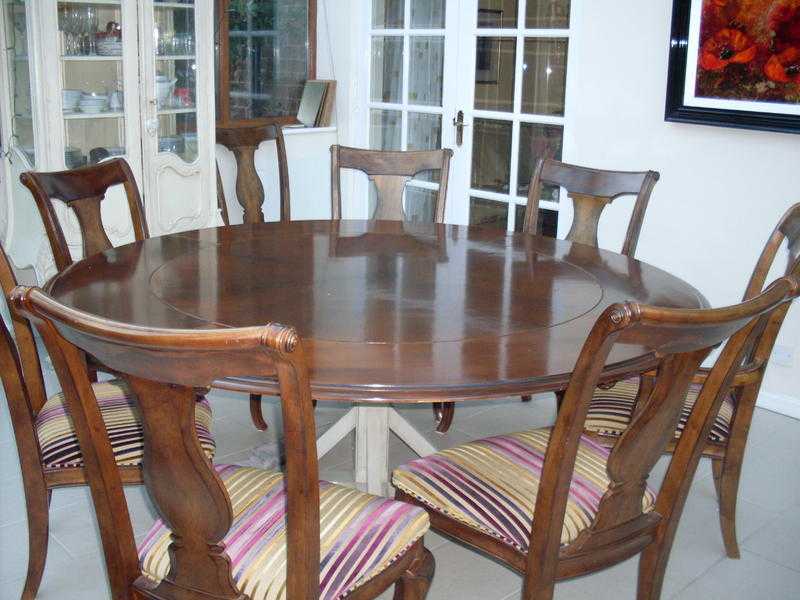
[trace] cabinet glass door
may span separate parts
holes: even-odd
[[[130,43],[136,44],[135,38],[129,41],[120,0],[58,3],[58,39],[62,72],[61,109],[65,130],[64,164],[66,168],[74,168],[99,162],[110,157],[127,155],[126,121],[124,90],[125,77],[123,55],[123,46]]]
[[[147,218],[153,235],[206,226],[217,221],[214,179],[214,134],[213,43],[212,0],[157,1],[140,2],[140,71],[143,95],[141,107],[144,115],[142,144]],[[197,44],[199,39],[210,43]]]
[[[13,145],[23,152],[32,167],[35,167],[35,145],[33,129],[33,109],[31,91],[31,75],[28,45],[29,29],[25,2],[21,0],[2,0],[6,29],[5,33],[8,77],[10,92],[11,125]]]
[[[156,1],[154,5],[154,39],[156,55],[155,94],[158,118],[158,151],[174,153],[189,164],[198,158],[197,111],[196,106],[197,80],[195,9],[194,2]]]

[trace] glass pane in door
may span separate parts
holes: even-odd
[[[435,204],[436,204],[437,191],[418,187],[411,185],[407,185],[405,191],[405,200],[404,204],[405,220],[411,222],[430,223],[434,221]]]
[[[524,48],[522,107],[522,113],[562,116],[564,112],[566,77],[567,51],[568,43],[566,39],[534,38],[526,38]]]
[[[412,112],[408,112],[408,127],[407,150],[431,150],[441,148],[442,120],[441,115]],[[440,171],[424,171],[415,175],[415,179],[427,181],[439,181],[440,175]]]
[[[444,28],[446,15],[445,0],[411,0],[411,28],[434,29]]]
[[[527,196],[529,188],[529,182],[537,160],[551,158],[561,161],[562,155],[563,133],[563,127],[559,125],[548,125],[533,123],[521,123],[520,127],[519,148],[518,176],[517,195],[522,196]],[[559,194],[558,187],[545,185],[542,190],[542,200],[557,202]]]
[[[372,27],[376,29],[386,29],[403,28],[404,24],[404,0],[372,0]]]
[[[402,95],[403,51],[403,36],[373,36],[372,41],[371,91],[370,98],[374,101],[388,103],[400,103]]]
[[[196,45],[195,6],[191,2],[165,4],[161,6],[156,1],[154,37],[157,45],[156,54],[155,94],[158,113],[158,152],[171,152],[187,162],[193,162],[198,156],[196,104],[197,70],[195,52]]]
[[[503,202],[499,202],[475,197],[470,197],[470,210],[469,225],[483,226],[506,230],[508,225],[508,211],[507,204]]]
[[[370,109],[370,148],[377,150],[401,150],[401,143],[402,112],[394,110]]]
[[[411,48],[409,70],[409,82],[408,103],[427,106],[441,106],[442,102],[443,68],[444,62],[444,36],[410,36]]]
[[[475,90],[474,108],[478,109],[509,112],[513,110],[515,71],[516,38],[478,37],[476,41]]]
[[[95,164],[107,158],[126,154],[124,90],[124,65],[122,57],[124,45],[136,42],[124,38],[122,12],[120,2],[97,3],[79,2],[58,2],[59,41],[62,51],[62,82],[61,105],[65,129],[64,163],[67,168],[74,168],[88,164]]]
[[[33,115],[31,94],[30,65],[28,53],[28,27],[25,2],[18,0],[4,0],[3,4],[8,61],[7,67],[10,89],[11,127],[15,145],[23,152],[30,162],[31,166],[35,166],[35,154],[33,128]]]
[[[544,209],[540,209],[537,224],[537,234],[543,235],[551,237],[556,237],[557,230],[558,212],[554,210]],[[517,232],[522,232],[525,218],[526,206],[518,203],[515,207],[515,225],[514,230]]]
[[[479,28],[515,28],[517,25],[517,8],[518,0],[479,0],[478,7],[477,23]]]
[[[532,29],[561,28],[569,28],[570,0],[527,0],[526,4],[525,23],[526,28]]]
[[[474,123],[471,183],[471,188],[504,193],[509,191],[510,167],[512,132],[512,122],[475,118]]]

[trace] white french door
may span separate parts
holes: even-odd
[[[374,149],[415,149],[449,147],[453,149],[446,221],[496,227],[512,231],[521,227],[528,190],[528,182],[537,158],[561,158],[565,123],[566,78],[570,36],[570,0],[372,0],[371,57],[369,96],[369,144]],[[406,196],[407,217],[424,219],[431,209],[436,180],[425,175],[410,183]],[[540,223],[549,234],[555,234],[559,189],[545,189],[540,206],[544,211]]]

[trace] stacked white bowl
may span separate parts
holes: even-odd
[[[64,114],[70,114],[75,112],[81,99],[84,91],[80,90],[64,89],[62,92],[62,109]]]
[[[79,107],[82,113],[94,114],[106,111],[108,106],[108,96],[103,94],[87,93],[83,93],[79,102]]]
[[[122,53],[122,43],[119,38],[111,37],[107,37],[97,42],[97,54],[104,56],[120,56]]]

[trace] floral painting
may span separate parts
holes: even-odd
[[[695,97],[780,103],[800,103],[800,0],[702,0],[695,86]]]

